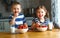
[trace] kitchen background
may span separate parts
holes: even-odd
[[[6,18],[11,14],[10,10],[10,6],[12,2],[17,1],[21,3],[22,4],[23,12],[24,13],[26,17],[32,17],[32,15],[29,15],[34,13],[34,9],[41,4],[44,4],[49,12],[51,12],[51,0],[3,0],[1,1],[0,2],[0,17],[2,17]],[[27,14],[28,14],[28,15],[27,16]]]
[[[54,22],[54,25],[60,28],[60,18],[59,17],[60,11],[59,7],[60,7],[59,3],[60,5],[59,0],[0,0],[0,31],[9,31],[9,26],[8,19],[9,21],[8,17],[11,13],[10,7],[12,2],[17,1],[21,3],[22,5],[23,12],[26,18],[27,22],[28,25],[31,26],[31,24],[35,11],[34,11],[36,7],[42,4],[46,6],[46,7],[49,12],[49,16],[50,20]]]

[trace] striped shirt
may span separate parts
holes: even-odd
[[[33,22],[37,23],[37,22],[41,24],[41,25],[45,24],[43,25],[48,25],[50,21],[48,18],[47,19],[46,17],[44,22],[39,21],[41,20],[37,18],[35,18],[34,17]]]
[[[23,14],[21,13],[16,17],[15,21],[15,25],[12,26],[18,27],[18,25],[26,23],[26,20]],[[13,15],[12,13],[9,17],[10,21],[9,19],[9,23],[12,19]]]

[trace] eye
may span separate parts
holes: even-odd
[[[43,13],[42,11],[41,13]]]

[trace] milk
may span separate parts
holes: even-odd
[[[9,28],[11,29],[11,33],[15,33],[15,27],[14,27]]]
[[[49,28],[47,29],[52,30],[53,26],[53,22],[49,22],[49,27],[48,25]]]

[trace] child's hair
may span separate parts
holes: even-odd
[[[43,5],[38,6],[35,10],[35,17],[37,17],[36,14],[37,10],[42,9],[46,12],[46,14],[46,15],[44,16],[49,17],[49,14],[47,12],[48,12],[45,6]]]
[[[45,6],[43,5],[41,5],[37,7],[36,10],[37,12],[37,10],[43,8],[41,9],[45,9],[43,10],[47,12],[47,10]]]
[[[22,5],[18,2],[13,2],[11,6],[11,7],[18,4],[18,5]]]

